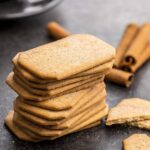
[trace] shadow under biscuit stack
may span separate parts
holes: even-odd
[[[91,35],[77,34],[79,35],[73,35],[58,41],[48,44],[26,51],[18,53],[12,60],[14,67],[12,72],[8,76],[6,82],[18,95],[13,104],[15,110],[9,112],[5,119],[5,122],[9,129],[19,138],[23,140],[35,142],[45,140],[52,140],[65,135],[95,126],[100,124],[103,117],[107,115],[108,111],[108,107],[105,100],[106,96],[106,93],[104,81],[105,75],[109,72],[112,67],[115,54],[114,48],[108,44]]]

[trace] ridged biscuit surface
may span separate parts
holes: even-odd
[[[81,72],[94,67],[95,66],[102,64],[109,61],[114,58],[115,54],[115,50],[113,47],[99,39],[93,36],[84,34],[76,34],[78,35],[73,35],[58,41],[43,45],[20,54],[18,60],[18,64],[33,74],[42,79],[56,79],[60,80]]]

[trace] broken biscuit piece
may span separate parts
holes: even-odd
[[[128,99],[125,99],[123,100],[113,108],[109,110],[108,116],[106,121],[106,125],[121,124],[133,122],[139,121],[148,120],[150,119],[150,102],[146,100],[138,98],[132,98]]]

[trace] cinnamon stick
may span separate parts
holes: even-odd
[[[47,28],[47,32],[48,30],[49,35],[56,39],[56,40],[64,38],[70,35],[72,33],[70,33],[65,29],[57,23],[55,22],[50,22],[49,24],[48,22]]]
[[[116,50],[116,55],[114,65],[115,68],[120,68],[120,64],[122,60],[124,55],[129,47],[136,36],[140,28],[137,24],[133,23],[132,23],[128,25],[125,30],[123,34],[123,37],[122,37]]]
[[[126,64],[127,63],[130,65],[135,65],[139,59],[140,55],[141,55],[145,45],[146,45],[147,42],[150,35],[150,24],[146,23],[148,24],[144,24],[141,28],[138,34],[132,43],[127,51],[124,56],[124,60]]]
[[[130,72],[135,73],[143,64],[149,60],[150,60],[150,42],[148,42],[145,47],[142,53],[139,58],[139,59],[135,65],[130,65],[132,66],[126,65],[122,66],[122,69],[127,71]]]
[[[122,85],[126,87],[128,87],[132,84],[134,77],[132,73],[130,73],[117,69],[115,69],[113,68],[108,75],[107,74],[105,78],[108,82],[109,81],[116,83],[120,85]]]

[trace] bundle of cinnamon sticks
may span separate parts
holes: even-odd
[[[143,64],[150,59],[150,23],[145,23],[144,25],[140,26],[138,24],[134,23],[130,23],[125,29],[125,30],[116,50],[116,56],[113,69],[112,70],[106,77],[106,80],[122,85],[126,87],[130,87],[133,82],[134,75]],[[48,32],[50,36],[51,36],[56,40],[67,37],[67,36],[71,35],[71,33],[62,27],[62,26],[55,22],[49,22],[47,28]]]

